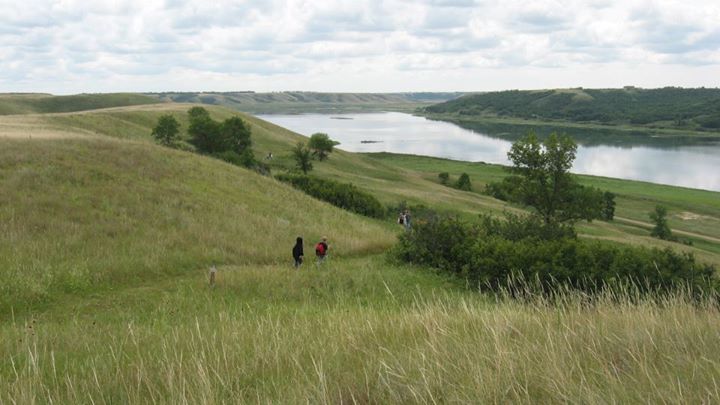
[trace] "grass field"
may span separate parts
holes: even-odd
[[[568,292],[559,304],[538,299],[522,302],[478,292],[476,288],[424,269],[396,264],[384,254],[396,241],[397,225],[352,214],[313,199],[273,179],[213,159],[153,145],[148,134],[160,114],[172,113],[185,125],[186,104],[158,104],[79,112],[0,117],[0,354],[0,403],[417,403],[558,402],[621,403],[636,402],[719,403],[720,348],[718,308],[710,302],[692,303],[680,293],[667,298],[603,297],[590,306],[584,297]],[[504,175],[501,167],[410,156],[353,154],[337,150],[328,162],[316,163],[317,174],[354,183],[388,204],[407,200],[467,216],[519,209],[475,192],[463,192],[438,184],[437,172],[469,172],[475,187]],[[582,181],[618,192],[618,215],[645,221],[642,211],[660,201],[671,207],[671,227],[716,238],[719,231],[706,223],[720,219],[717,194],[627,181],[584,177]],[[266,122],[243,115],[251,124],[257,155],[274,152],[273,171],[289,166],[288,149],[303,137]],[[583,236],[651,246],[680,246],[650,239],[642,226],[628,222],[583,224]],[[331,239],[331,258],[319,267],[309,257],[300,272],[292,269],[289,252],[297,235],[305,237],[305,252],[311,257],[312,243],[325,234]],[[700,238],[692,249],[703,260],[718,263],[720,244]],[[207,286],[207,268],[214,263],[219,267],[216,288]],[[213,106],[211,115],[220,120],[236,112]]]

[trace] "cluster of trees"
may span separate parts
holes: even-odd
[[[720,130],[720,89],[706,88],[687,89],[674,87],[669,87],[658,89],[642,89],[630,87],[622,89],[576,89],[572,91],[558,91],[554,90],[540,91],[511,91],[491,92],[467,96],[424,108],[428,113],[448,113],[473,116],[482,115],[505,116],[529,119],[558,119],[579,122],[594,122],[612,124],[635,124],[640,125],[659,123],[664,126],[702,130]]]
[[[256,160],[252,148],[251,129],[248,123],[236,116],[228,118],[221,122],[213,120],[208,111],[202,107],[193,107],[187,111],[189,123],[188,130],[188,141],[195,151],[221,159],[234,164],[256,169],[262,172],[267,171],[267,167]],[[180,138],[180,124],[172,114],[165,114],[160,117],[157,124],[153,130],[152,135],[160,144],[171,147],[179,147],[185,144]]]
[[[503,220],[482,215],[479,222],[468,222],[446,215],[429,216],[426,221],[417,221],[413,231],[402,234],[395,253],[402,259],[414,263],[432,266],[490,288],[515,288],[514,283],[519,279],[534,283],[543,293],[568,286],[590,292],[630,284],[642,291],[655,291],[690,286],[698,291],[717,289],[714,267],[696,263],[693,255],[664,250],[617,246],[613,244],[578,239],[573,225],[576,220],[612,219],[614,212],[614,194],[579,185],[569,171],[575,156],[577,146],[569,137],[553,134],[542,142],[531,132],[513,145],[508,155],[513,164],[512,174],[505,181],[489,185],[488,189],[516,202],[532,208],[531,214],[523,216],[507,214]],[[656,224],[652,234],[663,239],[671,238],[664,208],[658,207],[651,217]],[[441,179],[449,177],[441,174]]]
[[[613,220],[615,208],[614,193],[580,185],[569,171],[576,156],[577,144],[567,136],[553,133],[542,143],[532,131],[525,137],[514,143],[507,155],[513,164],[509,170],[513,173],[499,182],[492,182],[486,185],[486,193],[499,199],[517,203],[533,208],[535,212],[546,224],[580,220],[591,220],[596,219]]]
[[[469,175],[463,172],[458,178],[455,182],[451,182],[450,175],[446,172],[438,173],[438,177],[441,184],[454,187],[461,190],[466,191],[472,191],[472,186]]]
[[[335,146],[340,144],[330,138],[326,133],[314,133],[310,138],[307,145],[303,142],[299,142],[292,151],[292,155],[295,162],[296,168],[306,174],[313,169],[312,160],[323,161],[328,159]]]
[[[697,263],[692,254],[675,252],[670,249],[652,249],[577,239],[571,227],[559,224],[546,224],[537,216],[520,217],[510,215],[502,220],[485,217],[475,224],[452,217],[440,216],[416,223],[412,232],[403,233],[394,252],[401,260],[435,268],[466,280],[476,286],[493,290],[521,288],[532,292],[549,293],[569,287],[592,293],[599,290],[616,288],[625,289],[629,286],[641,292],[652,292],[691,287],[695,293],[718,289],[717,281],[714,277],[716,269],[710,265]]]

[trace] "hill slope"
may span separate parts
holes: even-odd
[[[329,113],[396,110],[403,111],[411,111],[418,107],[448,100],[459,97],[462,93],[330,93],[290,91],[266,93],[244,92],[205,92],[201,93],[189,92],[146,93],[163,101],[187,103],[195,103],[225,106],[236,110],[253,113],[271,113],[280,112],[287,113],[318,112]]]
[[[671,87],[658,89],[642,89],[629,87],[622,89],[581,89],[526,91],[503,91],[469,95],[424,108],[425,113],[436,114],[453,114],[465,117],[511,117],[527,119],[560,120],[575,122],[613,124],[623,124],[691,130],[720,131],[720,89],[707,89],[703,88],[689,89]]]
[[[320,202],[270,178],[215,160],[150,144],[102,138],[39,140],[0,139],[0,279],[0,312],[6,312],[13,303],[17,308],[45,302],[58,293],[73,293],[165,275],[199,270],[211,264],[289,263],[290,251],[298,234],[306,237],[308,254],[314,242],[324,235],[330,236],[334,253],[341,256],[385,249],[394,241],[394,234],[377,223]]]
[[[106,108],[124,106],[153,104],[160,102],[155,98],[149,97],[144,95],[128,93],[117,93],[115,94],[85,94],[65,96],[56,96],[45,94],[0,94],[0,115],[40,113],[72,112]]]

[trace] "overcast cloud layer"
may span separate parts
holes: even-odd
[[[720,86],[720,0],[530,0],[438,0],[408,1],[336,0],[332,1],[270,0],[253,1],[107,0],[16,1],[0,0],[0,92],[29,91],[64,93],[125,91],[277,90],[353,91],[358,92],[399,91],[493,90],[512,88],[657,86]]]

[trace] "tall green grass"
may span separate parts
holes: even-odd
[[[66,305],[32,318],[18,318],[0,325],[0,349],[8,355],[0,368],[0,401],[12,403],[119,403],[271,403],[489,403],[493,402],[708,403],[720,402],[720,341],[717,337],[720,315],[710,300],[697,305],[681,293],[660,299],[612,295],[602,296],[590,306],[584,296],[568,293],[552,303],[538,299],[521,302],[499,296],[495,300],[464,289],[423,270],[390,265],[377,258],[331,260],[321,269],[310,265],[297,272],[285,266],[221,267],[216,289],[207,288],[202,274]]]
[[[46,304],[57,299],[57,294],[72,294],[197,270],[211,264],[276,263],[289,262],[291,249],[297,236],[302,236],[311,244],[322,236],[329,236],[334,253],[341,256],[385,250],[396,238],[387,225],[368,220],[318,201],[273,179],[212,159],[149,144],[98,138],[94,139],[45,141],[3,140],[0,149],[0,276],[0,312]]]

